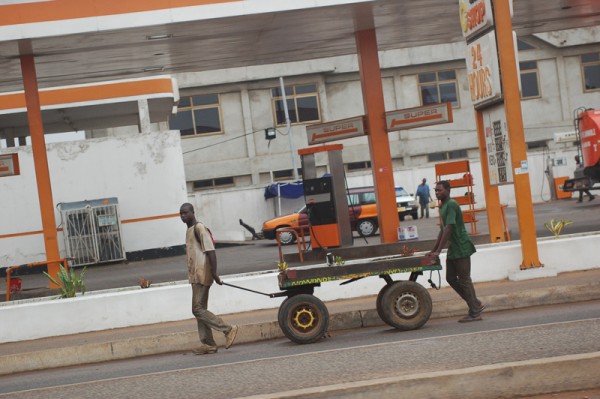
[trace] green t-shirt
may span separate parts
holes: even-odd
[[[468,257],[473,254],[476,250],[467,233],[465,228],[461,209],[457,202],[452,199],[450,199],[441,206],[440,210],[442,222],[442,228],[448,225],[454,225],[452,233],[449,239],[449,246],[447,254],[447,259],[456,259]]]

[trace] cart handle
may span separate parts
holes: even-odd
[[[223,285],[235,288],[242,290],[248,291],[254,293],[267,296],[271,298],[274,298],[280,295],[276,294],[269,294],[257,291],[243,287],[238,286],[224,282],[222,282],[222,286]]]

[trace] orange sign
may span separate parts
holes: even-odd
[[[465,39],[468,39],[481,32],[489,27],[493,26],[493,18],[491,4],[491,0],[459,0],[459,16],[461,28]]]
[[[20,173],[18,159],[18,154],[14,153],[15,154],[10,154],[0,155],[0,177],[19,175]]]
[[[452,122],[453,120],[451,102],[434,104],[418,107],[391,111],[386,113],[386,123],[388,132],[414,128]]]
[[[326,123],[307,126],[306,129],[309,145],[318,144],[348,138],[362,136],[366,134],[364,127],[363,115],[358,117],[350,118]]]

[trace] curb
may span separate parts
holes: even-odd
[[[190,331],[141,337],[115,341],[93,343],[82,345],[0,356],[0,375],[5,375],[22,372],[131,358],[143,356],[192,350],[198,343],[197,331]],[[545,305],[590,301],[600,299],[600,281],[584,285],[562,286],[536,289],[525,292],[518,292],[496,295],[481,296],[480,299],[489,305],[488,311],[498,311]],[[373,305],[373,309],[355,310],[330,314],[329,330],[334,331],[384,325]],[[246,343],[274,339],[284,337],[277,321],[242,325],[238,334],[236,343]],[[459,316],[464,314],[464,302],[458,298],[453,300],[435,301],[431,319]],[[223,339],[220,335],[216,337],[218,345],[224,345]]]

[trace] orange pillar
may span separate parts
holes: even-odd
[[[515,51],[512,32],[512,25],[508,0],[492,0],[493,2],[500,67],[506,117],[508,128],[512,162],[517,212],[523,260],[520,267],[524,269],[543,266],[538,258],[538,253],[533,206],[532,202],[522,115],[518,82],[519,77],[517,73]]]
[[[58,260],[60,256],[58,244],[52,192],[45,143],[35,64],[30,41],[19,41],[20,58],[29,125],[37,184],[45,247],[47,260]],[[48,264],[48,273],[52,276],[56,276],[59,270],[59,263]],[[50,288],[57,288],[54,284],[50,282]]]
[[[366,126],[368,137],[372,170],[377,201],[381,242],[385,243],[398,242],[397,233],[399,225],[390,148],[388,134],[386,128],[384,100],[375,29],[359,30],[355,33],[364,106],[366,115]]]
[[[488,159],[488,154],[486,145],[482,111],[475,111],[477,129],[477,133],[480,152],[481,167],[484,186],[484,190],[486,202],[486,207],[488,222],[488,227],[490,238],[490,243],[507,241],[504,232],[501,206],[499,198],[498,186],[490,186]]]

